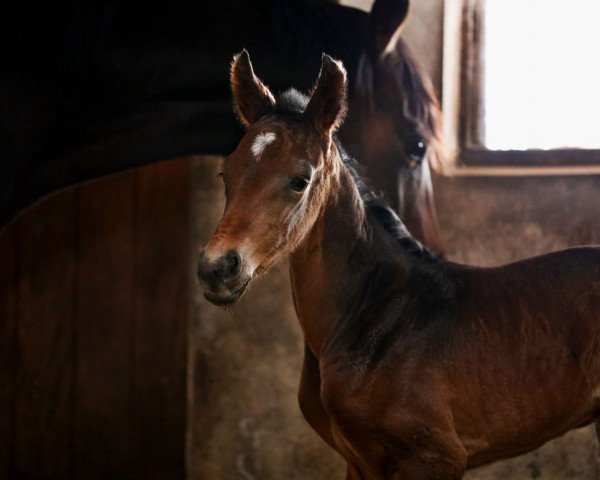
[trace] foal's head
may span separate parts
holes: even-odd
[[[320,74],[306,109],[296,108],[289,97],[298,94],[290,91],[276,101],[269,89],[255,76],[248,53],[244,51],[233,59],[231,71],[231,84],[238,117],[247,130],[236,150],[223,161],[222,172],[226,195],[226,204],[223,216],[215,232],[198,259],[198,277],[204,286],[206,298],[217,305],[230,305],[241,297],[250,281],[299,244],[311,229],[328,194],[328,174],[337,167],[334,158],[336,148],[331,137],[343,120],[346,108],[346,72],[341,64],[324,55]]]

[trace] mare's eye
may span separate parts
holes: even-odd
[[[417,164],[421,163],[425,155],[426,149],[426,145],[423,139],[417,136],[413,138],[408,141],[405,147],[405,151],[408,156],[410,161]]]
[[[299,176],[300,177],[296,177],[291,180],[290,185],[291,189],[297,192],[302,192],[308,185],[309,181],[310,180],[305,177]]]

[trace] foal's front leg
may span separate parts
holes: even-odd
[[[364,474],[357,468],[350,464],[347,467],[346,480],[448,480],[461,480],[465,473],[465,466],[463,462],[459,460],[451,463],[437,463],[434,461],[424,461],[420,458],[415,457],[397,461],[389,461],[394,465],[392,468],[382,471],[375,476],[371,476]]]
[[[456,463],[437,462],[432,459],[431,461],[425,461],[421,458],[414,458],[398,462],[394,472],[390,476],[384,477],[387,480],[462,480],[466,469],[464,464]]]
[[[393,459],[386,460],[382,463],[386,466],[375,476],[362,475],[358,470],[348,470],[347,480],[369,480],[373,479],[388,480],[461,480],[465,474],[466,466],[466,462],[461,457],[445,458],[438,457],[437,454],[429,453],[424,457],[419,455],[415,455],[401,460]]]
[[[364,478],[356,468],[350,464],[348,464],[347,467],[346,480],[365,480]]]
[[[453,430],[445,428],[435,428],[433,416],[431,420],[432,429],[435,433],[425,440],[419,438],[416,432],[427,430],[423,428],[415,429],[406,429],[399,425],[394,428],[378,427],[374,425],[368,431],[357,428],[337,428],[337,422],[333,419],[333,432],[338,441],[338,450],[346,457],[348,464],[346,480],[461,480],[465,474],[467,461],[467,452]]]
[[[301,412],[308,423],[330,447],[337,450],[334,438],[332,433],[330,420],[328,415],[325,410],[320,398],[321,384],[321,379],[318,360],[305,340],[304,357],[298,399]]]

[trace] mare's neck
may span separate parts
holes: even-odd
[[[305,336],[315,355],[319,356],[322,348],[333,327],[356,295],[365,287],[365,280],[378,262],[398,262],[398,275],[402,274],[405,257],[400,253],[396,241],[371,219],[350,172],[336,153],[334,162],[338,162],[328,178],[328,197],[311,231],[290,257],[290,267],[295,306]]]

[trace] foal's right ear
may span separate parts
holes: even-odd
[[[248,52],[245,49],[234,57],[231,66],[230,75],[230,79],[236,113],[241,123],[246,127],[248,127],[267,114],[272,111],[275,105],[275,98],[266,85],[259,80],[254,73]]]
[[[318,132],[324,136],[329,136],[342,124],[347,108],[347,100],[346,96],[347,82],[347,76],[346,71],[341,62],[333,59],[330,56],[323,54],[322,59],[322,66],[312,94],[303,116],[308,119]]]

